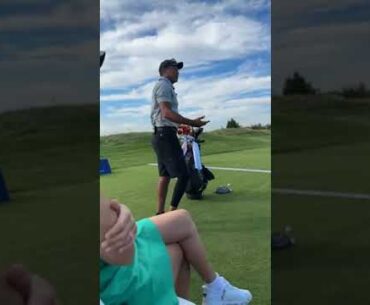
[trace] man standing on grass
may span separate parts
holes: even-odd
[[[154,130],[152,138],[152,145],[157,157],[159,175],[159,179],[157,191],[157,215],[165,212],[165,204],[169,182],[171,178],[177,178],[177,180],[171,200],[171,210],[176,210],[183,195],[189,178],[183,153],[177,137],[177,129],[179,124],[183,124],[198,127],[206,125],[209,121],[204,121],[204,116],[192,120],[181,116],[178,112],[178,106],[177,95],[172,85],[178,81],[179,74],[179,70],[183,68],[183,62],[178,62],[174,59],[167,59],[162,62],[159,67],[159,71],[160,77],[153,89],[152,96],[151,120]]]

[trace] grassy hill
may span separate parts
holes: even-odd
[[[0,166],[10,192],[11,202],[6,204],[0,203],[0,236],[3,244],[0,257],[0,270],[15,262],[22,262],[30,269],[49,279],[55,286],[61,300],[61,304],[93,304],[97,302],[98,296],[97,276],[98,272],[98,226],[99,222],[98,205],[99,196],[98,185],[98,159],[99,107],[89,106],[41,108],[0,114]]]
[[[100,152],[101,156],[108,157],[113,168],[121,168],[144,164],[151,162],[155,162],[155,157],[151,145],[151,133],[128,133],[101,137],[100,146]],[[224,129],[206,133],[201,136],[206,142],[202,146],[202,155],[204,156],[255,149],[269,147],[270,139],[270,130],[254,130],[246,128],[241,128],[237,129]]]
[[[1,143],[0,158],[0,166],[6,176],[12,191],[43,189],[64,184],[70,184],[74,182],[86,182],[95,176],[95,168],[91,164],[97,164],[99,121],[97,106],[60,106],[47,108],[38,108],[22,111],[11,112],[0,114],[0,139]]]
[[[238,286],[250,289],[254,296],[253,304],[260,305],[270,304],[270,174],[259,173],[233,172],[214,170],[216,180],[210,182],[206,191],[204,201],[193,201],[183,198],[180,207],[185,208],[192,214],[203,240],[207,247],[210,260],[217,270],[231,280]],[[101,155],[109,158],[114,174],[100,177],[101,191],[111,197],[117,198],[129,206],[137,219],[153,216],[156,208],[155,189],[158,177],[156,168],[147,164],[156,161],[154,153],[150,145],[151,133],[132,133],[105,137],[101,139]],[[214,166],[270,169],[270,130],[259,130],[241,129],[226,129],[205,133],[203,137],[206,143],[202,144],[203,161],[206,166]],[[201,304],[201,280],[193,273],[192,277],[191,298],[196,304]],[[232,185],[233,193],[226,195],[218,195],[214,193],[216,186],[228,184]],[[168,197],[172,194],[173,180]]]
[[[273,125],[272,149],[273,159],[273,187],[288,187],[334,191],[366,193],[370,191],[369,185],[365,179],[357,179],[361,177],[366,177],[368,172],[366,164],[369,165],[369,160],[365,155],[370,149],[370,119],[370,100],[364,99],[355,99],[349,100],[334,96],[321,95],[309,97],[298,96],[275,98],[272,117]]]

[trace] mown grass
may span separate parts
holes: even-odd
[[[272,263],[273,303],[280,305],[311,304],[315,303],[326,304],[365,304],[369,298],[363,294],[365,287],[357,284],[356,278],[361,277],[360,283],[368,283],[370,274],[366,258],[369,254],[368,224],[370,220],[369,202],[363,200],[277,194],[272,195],[272,230],[277,231],[287,224],[292,227],[298,244],[290,250],[272,253]],[[272,126],[273,133],[272,142],[272,188],[288,188],[292,189],[355,193],[370,193],[369,175],[370,133],[370,101],[366,99],[346,99],[329,95],[282,97],[273,99]]]
[[[254,296],[253,304],[270,304],[270,175],[258,173],[230,172],[215,170],[216,179],[210,183],[205,193],[205,200],[198,202],[184,198],[181,203],[181,207],[187,209],[192,214],[207,249],[210,260],[218,272],[223,274],[238,286],[250,289]],[[117,198],[128,205],[137,219],[151,216],[156,212],[155,189],[157,178],[157,169],[146,164],[155,161],[155,156],[150,146],[150,133],[138,133],[103,137],[101,143],[101,154],[110,160],[113,170],[113,174],[101,177],[101,190],[109,196]],[[236,129],[234,130],[223,130],[207,133],[203,137],[206,141],[202,147],[204,163],[209,166],[243,167],[270,169],[270,133],[266,131],[254,131],[247,129]],[[192,280],[191,299],[201,305],[201,282],[198,276],[193,272]],[[232,185],[233,193],[222,196],[214,194],[215,187],[229,183]],[[169,195],[172,192],[172,183]]]

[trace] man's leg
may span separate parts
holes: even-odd
[[[159,179],[157,189],[157,215],[160,214],[164,213],[165,209],[165,203],[168,190],[168,186],[170,182],[170,177],[166,176],[160,176]]]
[[[186,164],[181,148],[179,146],[180,151],[179,151],[177,156],[177,160],[172,168],[170,168],[174,174],[177,178],[177,180],[173,193],[171,201],[171,210],[175,210],[177,209],[182,198],[184,194],[189,180],[189,176]]]
[[[157,186],[157,215],[161,214],[165,212],[165,203],[167,195],[168,187],[170,180],[170,176],[166,168],[165,162],[166,158],[167,148],[166,142],[160,139],[157,133],[154,133],[152,139],[152,145],[156,155],[158,168],[159,178]]]
[[[206,283],[211,283],[216,278],[216,274],[207,259],[205,250],[198,233],[189,213],[183,209],[150,218],[156,225],[161,233],[163,239],[166,244],[178,243],[183,251],[185,259],[190,263]]]
[[[172,211],[177,209],[182,197],[183,197],[189,178],[188,174],[186,173],[184,173],[184,174],[178,177],[177,180],[172,197],[171,204],[171,209]]]

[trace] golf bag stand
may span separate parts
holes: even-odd
[[[191,128],[187,126],[179,127],[179,134],[182,135],[182,147],[184,152],[185,160],[187,167],[189,176],[189,180],[185,191],[188,199],[195,200],[199,200],[203,199],[203,193],[207,186],[209,181],[215,179],[215,177],[212,172],[208,169],[201,163],[200,144],[204,142],[203,140],[199,140],[199,137],[203,130],[202,128],[197,129]]]

